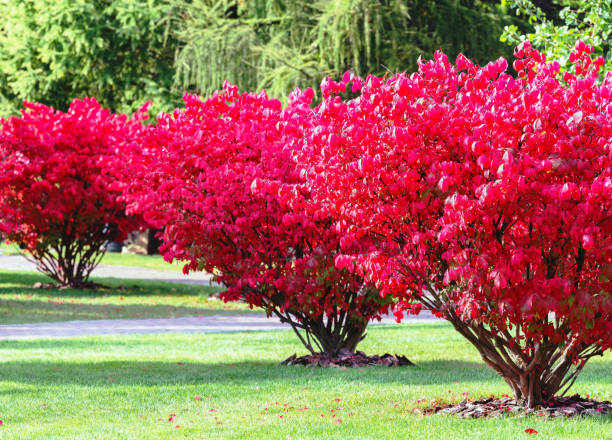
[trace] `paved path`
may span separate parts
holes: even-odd
[[[136,334],[183,333],[210,333],[244,331],[290,329],[289,325],[280,323],[276,318],[267,318],[261,314],[245,314],[243,315],[220,315],[201,317],[123,320],[100,320],[11,325],[0,325],[0,340],[51,338],[76,337],[98,335]],[[421,316],[409,318],[409,322],[430,322],[437,319],[430,314],[425,313]],[[384,324],[395,324],[394,317],[389,316],[384,318],[380,323],[374,321],[373,325]]]
[[[161,281],[177,283],[196,284],[202,284],[206,285],[211,284],[211,275],[207,273],[199,272],[192,273],[185,275],[180,272],[150,269],[136,267],[99,265],[92,272],[92,277],[120,278],[121,279],[140,279],[154,281]],[[0,269],[18,271],[36,271],[35,265],[20,255],[8,254],[4,254],[0,249]]]
[[[245,314],[241,315],[221,315],[202,317],[190,317],[155,319],[74,321],[63,322],[11,325],[0,325],[0,340],[15,339],[50,338],[121,334],[182,333],[205,333],[262,330],[289,329],[288,324],[282,324],[275,318],[267,318],[261,314]],[[108,266],[100,265],[93,271],[92,276],[126,279],[138,279],[193,284],[210,284],[211,275],[206,273],[193,273],[186,276],[178,272],[122,266]],[[36,271],[35,266],[20,255],[3,254],[0,249],[0,269],[20,271]],[[430,313],[424,312],[418,317],[407,318],[410,322],[436,320]],[[394,316],[386,316],[380,324],[395,324]]]

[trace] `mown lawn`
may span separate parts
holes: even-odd
[[[92,290],[66,289],[65,290],[33,288],[35,282],[47,283],[51,281],[44,276],[33,272],[0,271],[0,324],[13,324],[77,320],[158,318],[243,313],[257,313],[241,303],[225,303],[212,295],[220,291],[220,287],[136,280],[93,278],[96,282],[112,287],[110,289]]]
[[[177,335],[140,335],[50,340],[0,341],[0,439],[12,439],[337,439],[341,440],[364,439],[515,439],[532,438],[524,432],[528,427],[537,430],[540,439],[612,439],[612,417],[604,416],[576,419],[547,420],[533,416],[483,420],[462,420],[446,416],[421,416],[414,413],[415,408],[434,399],[458,401],[467,396],[476,397],[509,392],[502,380],[480,362],[475,351],[446,324],[432,322],[373,328],[361,347],[369,353],[395,352],[405,354],[417,363],[416,367],[391,368],[333,369],[279,366],[277,362],[295,352],[304,353],[291,331]],[[612,397],[612,356],[608,354],[602,359],[596,359],[589,364],[572,391],[608,399]]]
[[[105,253],[101,261],[100,265],[138,267],[152,269],[173,271],[182,273],[183,263],[176,262],[171,264],[165,261],[161,255],[139,255],[115,253]]]
[[[114,266],[120,266],[137,267],[150,269],[174,271],[175,272],[182,272],[183,263],[173,263],[171,264],[165,261],[161,255],[140,255],[116,253],[105,253],[100,263],[101,265]],[[19,255],[23,253],[18,246],[11,244],[1,243],[0,248],[1,252],[8,255]]]

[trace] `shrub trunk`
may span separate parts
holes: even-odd
[[[359,342],[365,338],[368,321],[364,318],[352,316],[350,312],[342,311],[327,317],[323,315],[313,318],[289,311],[282,313],[275,310],[275,314],[280,318],[281,322],[290,324],[292,328],[304,346],[311,354],[322,353],[334,357],[343,349],[354,353]]]
[[[515,343],[515,338],[507,332],[500,332],[494,333],[482,324],[474,321],[462,321],[453,310],[448,310],[445,317],[451,322],[455,329],[474,345],[480,354],[484,362],[501,376],[511,388],[516,401],[529,408],[543,404],[556,394],[564,395],[574,383],[578,375],[586,363],[591,357],[604,354],[602,350],[594,345],[567,346],[563,344],[555,344],[546,340],[540,343],[533,343],[527,340],[523,346]]]

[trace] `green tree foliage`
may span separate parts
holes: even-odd
[[[543,52],[551,59],[559,61],[563,70],[568,70],[573,65],[569,61],[569,56],[577,40],[581,40],[593,46],[595,50],[594,54],[605,57],[606,63],[602,71],[612,71],[612,0],[573,0],[555,1],[551,4],[560,9],[558,17],[551,17],[549,4],[548,12],[531,0],[505,0],[504,3],[514,9],[517,14],[525,16],[534,27],[533,33],[523,33],[515,26],[511,25],[506,27],[501,39],[513,46],[528,39],[534,47]]]
[[[498,56],[509,56],[512,51],[497,40],[505,25],[515,24],[524,30],[524,22],[505,14],[497,1],[469,0],[334,0],[194,0],[190,2],[174,0],[176,7],[181,10],[175,32],[181,46],[176,62],[177,71],[176,86],[206,94],[219,88],[225,78],[245,89],[267,89],[270,94],[280,96],[296,87],[317,86],[323,76],[338,76],[348,69],[361,75],[416,70],[418,55],[430,56],[440,48],[453,57],[461,52],[482,63]]]
[[[452,56],[462,52],[483,63],[498,56],[510,56],[511,49],[496,39],[506,25],[522,25],[521,20],[504,13],[497,0],[251,0],[0,0],[0,117],[16,113],[23,100],[38,101],[64,111],[75,97],[95,96],[102,105],[118,112],[133,112],[146,98],[155,101],[154,111],[173,109],[184,90],[206,94],[220,88],[226,79],[247,90],[266,88],[272,96],[284,96],[295,87],[316,87],[324,76],[338,76],[348,69],[362,75],[415,70],[418,55],[430,56],[439,48]]]
[[[172,107],[180,96],[172,88],[174,77],[173,66],[176,42],[169,29],[175,10],[169,0],[0,0],[1,21],[0,26],[0,115],[5,116],[15,113],[23,100],[38,101],[65,111],[74,97],[95,96],[103,106],[122,112],[132,112],[146,99],[154,100],[158,110]]]

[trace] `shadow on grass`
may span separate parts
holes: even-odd
[[[156,318],[175,316],[193,316],[234,313],[244,313],[236,307],[219,303],[208,305],[205,301],[221,289],[214,286],[190,285],[138,280],[96,279],[104,284],[108,285],[110,289],[89,290],[85,289],[66,289],[62,290],[50,288],[42,289],[33,287],[35,282],[49,283],[50,279],[43,275],[33,273],[0,271],[0,324],[9,324],[64,321],[73,320]],[[94,300],[99,303],[93,304],[86,300]],[[120,296],[129,301],[119,301]]]
[[[192,307],[168,304],[106,304],[61,303],[55,302],[31,300],[2,300],[0,294],[0,307],[7,309],[5,318],[0,314],[0,324],[20,323],[25,322],[31,323],[42,322],[56,322],[72,320],[123,319],[150,318],[165,318],[173,316],[204,316],[230,314],[256,313],[250,310],[240,310],[233,308],[225,309],[221,307],[206,307],[206,303],[201,303],[201,307]],[[19,320],[17,314],[22,315]]]
[[[45,362],[41,361],[0,363],[3,381],[35,385],[74,385],[107,387],[133,385],[153,386],[168,385],[187,385],[211,383],[237,386],[257,383],[261,386],[314,380],[335,382],[339,380],[369,384],[428,385],[455,383],[459,380],[488,382],[501,380],[481,364],[469,362],[448,360],[424,362],[415,367],[373,367],[340,369],[334,368],[283,366],[271,361],[243,361],[232,363],[216,363],[112,361],[84,363]],[[449,371],[456,373],[449,377]]]
[[[138,295],[147,295],[151,296],[160,295],[174,295],[178,296],[185,295],[194,295],[209,296],[222,290],[220,287],[214,286],[176,283],[135,279],[124,279],[91,277],[93,281],[106,285],[109,289],[46,289],[33,288],[33,285],[38,282],[43,283],[53,283],[51,279],[42,274],[27,272],[0,271],[0,295],[21,293],[36,294],[41,296],[73,298],[102,296],[106,294],[119,294],[123,296]]]
[[[491,384],[501,383],[502,379],[479,363],[450,360],[437,361],[425,361],[414,367],[381,367],[351,368],[289,367],[268,361],[244,361],[232,363],[216,363],[113,361],[82,363],[42,362],[5,362],[0,364],[4,383],[18,383],[22,385],[59,386],[70,385],[109,388],[120,386],[161,386],[210,385],[225,387],[250,387],[254,382],[263,387],[274,387],[282,383],[292,386],[302,386],[310,382],[336,384],[340,383],[372,385],[416,386],[441,385],[470,390],[475,382]],[[589,375],[592,381],[603,378],[609,373],[609,365],[593,365]]]

